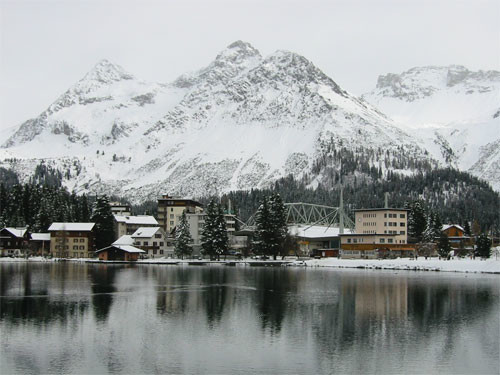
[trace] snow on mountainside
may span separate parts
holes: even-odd
[[[484,71],[472,72],[462,66],[450,66],[448,67],[422,67],[414,68],[400,74],[388,74],[379,77],[376,88],[368,94],[362,95],[364,99],[374,105],[393,118],[402,129],[415,134],[422,144],[437,159],[464,170],[468,170],[473,174],[490,182],[496,190],[500,190],[500,155],[498,149],[500,142],[500,71]]]
[[[65,185],[79,192],[103,192],[123,195],[136,202],[146,199],[154,199],[161,193],[198,196],[234,190],[266,186],[278,178],[290,174],[300,177],[311,173],[314,163],[326,150],[349,149],[356,153],[368,153],[373,167],[386,170],[393,168],[387,159],[393,155],[409,155],[413,158],[427,160],[429,155],[411,137],[375,108],[348,93],[305,58],[292,52],[278,51],[264,58],[251,44],[237,41],[221,52],[212,63],[197,72],[183,75],[169,85],[141,81],[109,61],[103,60],[36,118],[26,121],[4,142],[0,151],[0,166],[11,167],[26,180],[41,160],[65,173]],[[319,170],[313,178],[318,182],[327,177]]]

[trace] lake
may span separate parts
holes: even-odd
[[[499,374],[500,298],[500,279],[498,275],[454,273],[273,267],[188,266],[95,264],[70,262],[14,263],[2,262],[0,268],[0,374],[87,373],[250,374],[419,373]]]

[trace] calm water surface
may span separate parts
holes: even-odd
[[[387,271],[209,266],[107,265],[71,263],[1,263],[0,270],[0,374],[77,373],[297,374],[366,373],[466,373],[499,374],[500,301],[500,277],[491,275],[455,274]]]

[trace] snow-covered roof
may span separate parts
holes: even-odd
[[[160,231],[160,227],[140,227],[130,236],[133,238],[149,238],[154,236],[159,229]]]
[[[21,228],[5,227],[4,229],[6,230],[16,237],[20,238],[24,237],[25,234],[27,230],[26,228]]]
[[[123,235],[114,242],[113,241],[112,245],[133,245],[134,241],[131,235]]]
[[[32,233],[31,235],[31,239],[35,241],[50,241],[50,233]]]
[[[65,223],[55,222],[57,223],[52,223],[48,230],[51,231],[91,231],[92,229],[95,225],[95,223]]]
[[[158,225],[158,223],[156,219],[152,216],[145,215],[133,216],[114,215],[115,220],[120,223],[130,224],[145,225]]]
[[[317,238],[334,237],[338,237],[340,233],[339,228],[335,227],[318,226],[300,225],[289,226],[289,233],[296,236],[304,238]],[[346,228],[344,230],[344,234],[351,234],[351,230]]]
[[[452,227],[455,227],[460,230],[464,232],[464,230],[460,225],[454,224],[447,224],[442,226],[442,231],[444,231]]]
[[[98,253],[107,250],[111,248],[115,248],[119,249],[128,253],[145,253],[145,251],[137,248],[133,246],[127,245],[112,245],[98,250],[94,253]]]

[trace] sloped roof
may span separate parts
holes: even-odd
[[[133,245],[134,241],[134,240],[131,235],[123,235],[114,242],[113,241],[112,245]]]
[[[50,233],[32,233],[31,235],[31,239],[35,241],[50,241]]]
[[[317,238],[338,237],[340,233],[339,228],[335,227],[318,226],[300,225],[289,226],[289,233],[298,237],[306,238],[310,238],[312,239]],[[344,230],[344,234],[351,234],[351,230],[346,228]]]
[[[63,223],[55,222],[57,223],[52,223],[48,230],[51,231],[91,231],[95,225],[95,223]]]
[[[4,229],[6,230],[16,237],[20,238],[24,237],[25,234],[27,230],[26,228],[21,228],[5,227]]]
[[[133,238],[149,238],[154,236],[159,229],[160,231],[160,227],[140,227],[130,236]]]
[[[136,216],[132,216],[126,215],[128,216],[118,215],[113,215],[116,221],[120,223],[130,224],[145,225],[158,225],[158,223],[156,219],[152,216],[142,215]]]
[[[145,251],[137,248],[133,246],[127,245],[112,245],[96,251],[94,252],[97,253],[113,248],[119,249],[128,253],[145,253]]]
[[[456,224],[447,224],[442,226],[442,231],[444,231],[452,227],[455,227],[463,232],[464,232],[464,230],[460,225]]]

